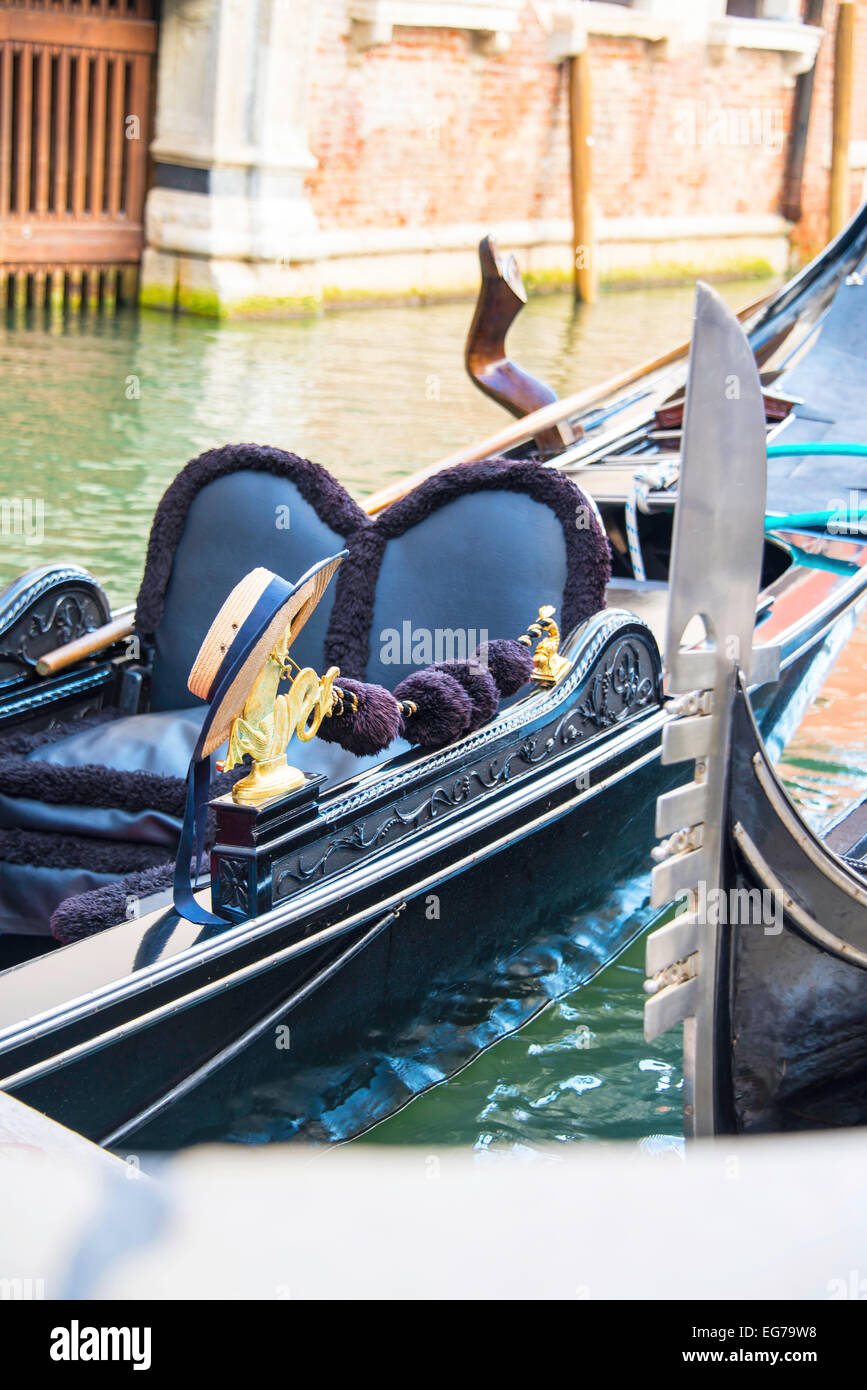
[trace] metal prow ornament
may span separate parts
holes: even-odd
[[[292,626],[288,623],[281,637],[271,650],[241,713],[234,719],[230,730],[227,757],[217,764],[218,770],[225,771],[241,765],[246,755],[252,759],[251,771],[234,785],[232,799],[242,805],[257,804],[296,790],[305,782],[304,773],[288,764],[286,752],[293,735],[303,742],[309,741],[316,735],[323,719],[331,713],[335,702],[334,682],[340,669],[332,666],[321,679],[312,668],[298,668],[288,655]],[[287,693],[278,693],[279,682],[292,674],[292,667],[296,672]]]
[[[701,886],[706,897],[722,883],[723,837],[731,714],[739,671],[756,686],[778,679],[779,649],[754,644],[757,602],[763,557],[767,462],[765,411],[757,365],[743,328],[715,291],[699,281],[696,290],[693,337],[690,351],[680,476],[670,572],[665,661],[671,718],[662,731],[662,764],[695,763],[694,779],[658,797],[655,830],[662,843],[655,849],[651,899],[654,908],[681,901],[686,907],[647,938],[645,1036],[649,1042],[677,1023],[684,1022],[684,1111],[688,1135],[711,1136],[717,1131],[716,974],[723,964],[722,927],[700,910]],[[686,636],[695,617],[703,618],[707,640],[697,647]]]
[[[505,341],[509,329],[528,299],[515,256],[502,257],[492,236],[488,235],[480,242],[479,253],[482,280],[474,314],[465,344],[465,361],[467,372],[480,390],[519,418],[557,400],[554,390],[518,365],[506,354]],[[556,425],[539,431],[534,440],[541,450],[557,450],[574,442],[576,435],[565,419]]]

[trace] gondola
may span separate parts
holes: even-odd
[[[708,478],[721,473],[711,424],[709,446],[697,436],[681,467],[666,664],[675,717],[664,731],[663,763],[693,766],[693,780],[658,799],[652,897],[667,919],[647,938],[645,1036],[649,1042],[682,1021],[685,1133],[697,1137],[833,1128],[867,1123],[867,799],[851,807],[820,835],[807,823],[775,770],[775,752],[760,726],[749,676],[754,659],[772,660],[770,647],[753,647],[752,615],[763,542],[765,473],[763,422],[754,409],[751,418],[741,410],[740,431],[757,465],[742,500],[741,549],[737,558],[720,552],[704,565],[690,539],[703,530]],[[709,631],[726,637],[699,650],[678,644],[678,626],[687,611],[703,614]],[[820,532],[834,534],[842,514],[834,508],[802,514],[796,522],[811,550]],[[867,509],[847,500],[849,534],[867,550]],[[848,376],[840,353],[836,388],[841,393],[867,385],[867,372]],[[739,373],[739,329],[733,325],[727,345],[728,370]],[[848,319],[847,345],[856,353],[867,317]],[[839,293],[857,303],[867,291],[857,275]],[[746,403],[760,391],[757,377],[743,393]],[[812,478],[805,488],[815,505],[820,485]]]
[[[280,450],[245,446],[212,450],[185,466],[155,512],[135,615],[112,614],[96,579],[73,565],[36,571],[17,580],[0,599],[0,981],[0,1087],[103,1145],[168,1146],[191,1136],[190,1098],[217,1131],[237,1089],[289,1068],[314,1097],[364,1039],[412,1035],[413,1022],[428,1008],[428,1058],[436,1048],[436,983],[481,973],[563,921],[599,910],[642,873],[658,796],[684,780],[659,754],[672,715],[663,688],[659,641],[669,614],[667,579],[678,470],[677,444],[701,425],[684,418],[680,358],[621,380],[591,405],[552,401],[505,357],[504,335],[518,295],[513,274],[483,245],[483,287],[467,354],[471,373],[520,418],[488,446],[364,510],[320,467]],[[210,879],[178,898],[190,869],[185,810],[195,779],[187,773],[214,705],[192,695],[187,683],[228,600],[256,572],[297,593],[328,556],[334,575],[288,650],[268,657],[341,694],[309,741],[303,720],[289,751],[299,784],[263,802],[239,803],[236,788],[212,787]],[[867,590],[867,563],[857,539],[803,536],[781,524],[764,542],[749,630],[775,654],[751,669],[752,697],[766,739],[784,739],[846,636]],[[851,305],[843,290],[867,253],[867,209],[818,259],[749,320],[742,374],[764,367],[756,401],[762,446],[782,430],[813,429],[822,409],[786,384],[821,372]],[[331,719],[371,706],[373,686],[401,710],[397,737],[375,753],[321,739]],[[701,287],[691,359],[692,380],[719,389],[716,351],[733,318],[711,290]],[[480,682],[466,668],[497,644],[528,659],[523,681]],[[415,733],[444,671],[453,705],[455,678],[467,689],[458,726],[429,719],[426,739]],[[737,525],[740,495],[755,460],[730,438],[728,475],[716,498]],[[396,1107],[439,1076],[422,1066],[385,1103]],[[846,458],[837,476],[839,488],[865,476],[863,460]],[[599,963],[624,946],[623,929],[612,922]],[[343,1138],[369,1123],[370,1112],[349,1106]],[[484,1030],[484,1045],[516,1021],[514,1012]],[[262,728],[246,723],[237,748],[254,748]],[[858,424],[832,417],[848,439]]]

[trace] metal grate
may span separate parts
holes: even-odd
[[[153,57],[158,35],[151,0],[0,0],[0,302],[109,305],[131,293],[141,252]]]

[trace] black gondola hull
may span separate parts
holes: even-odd
[[[783,1131],[867,1122],[867,880],[808,828],[776,779],[744,692],[739,690],[735,703],[727,827],[725,900],[751,907],[749,922],[725,928],[717,984],[717,1020],[720,1063],[717,1129],[722,1132]]]
[[[592,910],[643,865],[657,795],[675,779],[659,762],[658,721],[648,720],[652,728],[632,731],[631,749],[607,767],[604,782],[593,795],[577,789],[574,777],[541,795],[533,807],[532,824],[520,807],[418,863],[413,854],[365,892],[336,904],[332,912],[272,933],[267,952],[273,963],[262,969],[261,949],[241,948],[217,970],[174,978],[150,990],[146,1010],[138,995],[33,1040],[4,1055],[4,1089],[96,1140],[104,1141],[203,1067],[208,1068],[191,1106],[173,1108],[139,1129],[135,1142],[154,1148],[184,1142],[225,1118],[228,1096],[291,1067],[295,1074],[325,1067],[369,1039],[406,1027],[439,981],[466,979],[496,956],[509,955],[565,914]],[[407,907],[335,975],[296,1007],[279,1011],[294,994],[369,933],[397,900]],[[276,1013],[268,1027],[224,1067],[220,1060],[228,1045]],[[297,938],[333,925],[340,934],[302,954]],[[618,837],[618,870],[611,873],[610,840]],[[234,984],[224,983],[231,974],[243,976]]]

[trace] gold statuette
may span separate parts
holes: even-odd
[[[286,751],[293,734],[306,743],[314,737],[322,721],[332,710],[335,700],[333,685],[340,669],[332,666],[321,679],[312,668],[297,669],[287,693],[277,693],[281,680],[291,675],[289,652],[291,624],[287,626],[282,636],[272,649],[242,711],[233,721],[229,736],[227,757],[216,765],[221,772],[239,766],[248,754],[253,764],[251,771],[235,784],[232,793],[234,802],[245,805],[257,804],[295,790],[304,783],[304,773],[288,764]]]
[[[546,685],[556,684],[570,668],[570,661],[559,655],[560,631],[553,617],[555,610],[553,606],[544,606],[539,609],[539,615],[537,621],[529,627],[527,632],[519,641],[524,645],[531,646],[533,639],[537,641],[533,657],[533,681]]]

